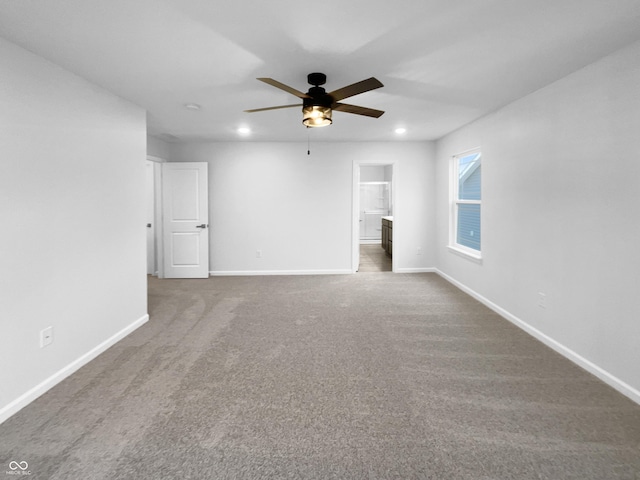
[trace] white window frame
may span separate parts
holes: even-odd
[[[460,158],[472,155],[477,153],[482,154],[480,146],[472,149],[453,155],[450,164],[450,222],[449,243],[448,248],[450,252],[481,264],[482,262],[482,251],[471,248],[457,243],[458,205],[469,204],[482,205],[482,200],[463,200],[459,199],[459,177],[458,167]],[[481,220],[481,232],[483,223]]]

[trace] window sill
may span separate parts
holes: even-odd
[[[463,249],[457,246],[448,245],[447,248],[452,253],[481,265],[482,263],[482,258],[481,253],[469,250]]]

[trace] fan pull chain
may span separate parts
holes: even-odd
[[[311,127],[307,127],[308,139],[308,149],[307,154],[310,155],[310,133],[309,128]]]

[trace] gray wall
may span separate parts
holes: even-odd
[[[640,190],[636,187],[640,176],[640,62],[640,44],[636,43],[532,94],[440,140],[437,144],[437,266],[442,272],[502,310],[505,315],[640,402],[640,254]],[[482,182],[482,264],[474,263],[447,250],[449,227],[449,164],[451,156],[477,146],[483,151]],[[539,293],[546,294],[546,308],[538,307]]]
[[[118,338],[146,320],[145,229],[144,177],[146,149],[146,122],[143,110],[0,38],[0,57],[2,61],[2,87],[0,91],[0,214],[3,222],[0,249],[0,422],[76,369]],[[44,348],[39,347],[39,332],[49,326],[54,326],[54,343]]]
[[[159,158],[163,160],[168,161],[170,156],[170,144],[161,139],[151,135],[147,135],[147,155]]]
[[[209,165],[211,271],[215,274],[286,273],[345,273],[351,271],[354,221],[353,203],[354,185],[354,163],[396,163],[397,187],[394,209],[394,252],[398,271],[423,270],[434,266],[434,239],[435,205],[433,144],[428,142],[414,143],[318,143],[309,157],[305,144],[289,143],[251,143],[172,144],[172,161],[207,161]],[[261,250],[263,258],[256,258],[256,250]]]

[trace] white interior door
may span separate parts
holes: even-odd
[[[207,278],[209,274],[208,194],[208,171],[206,162],[186,162],[184,163],[162,163],[163,247],[164,271],[164,278]]]

